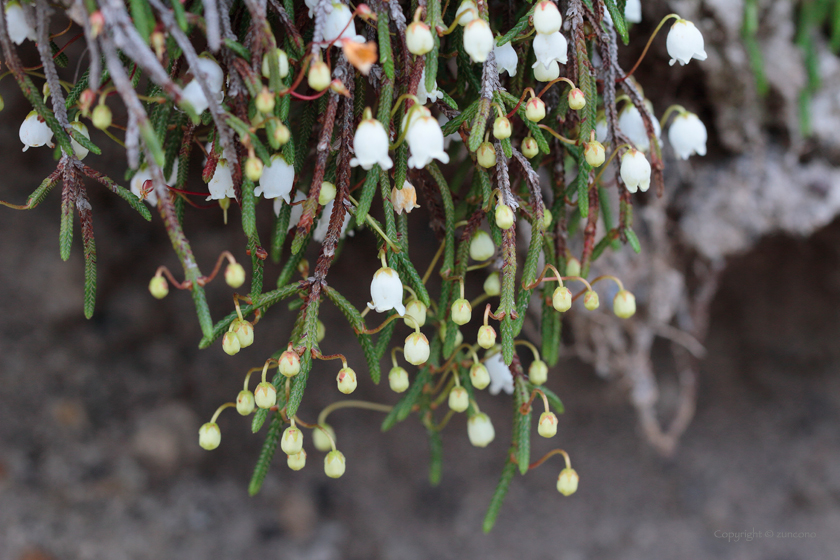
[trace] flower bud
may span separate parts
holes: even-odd
[[[478,334],[477,341],[480,347],[487,349],[491,348],[495,344],[496,338],[496,333],[493,327],[489,325],[484,325],[479,329]]]
[[[245,174],[247,178],[254,182],[258,181],[262,175],[264,166],[261,160],[256,157],[248,157],[245,162]]]
[[[451,389],[448,398],[449,408],[456,412],[464,412],[469,406],[469,396],[467,391],[464,387],[456,386]]]
[[[407,326],[414,328],[416,323],[417,327],[422,327],[425,325],[427,313],[427,306],[417,299],[411,299],[406,305],[406,309],[404,321]]]
[[[508,118],[502,116],[496,118],[494,122],[493,131],[494,137],[501,140],[506,139],[510,137],[512,133],[512,129],[511,124]]]
[[[224,352],[231,356],[236,354],[240,351],[241,345],[238,338],[235,333],[229,331],[225,333],[223,337],[222,344]]]
[[[84,90],[81,94],[79,98],[79,106],[83,115],[87,115],[94,101],[96,100],[97,96],[95,92],[89,88]]]
[[[422,333],[416,332],[411,334],[405,339],[404,354],[406,361],[413,365],[420,365],[425,363],[428,359],[430,352],[429,344],[427,338]]]
[[[538,424],[538,431],[539,435],[546,438],[550,438],[556,435],[558,420],[555,414],[551,412],[543,412],[540,416]]]
[[[501,286],[500,278],[498,272],[493,272],[486,278],[483,287],[484,292],[489,296],[497,296],[500,294]]]
[[[461,26],[466,26],[469,22],[478,17],[478,9],[476,3],[472,0],[464,0],[459,6],[455,15],[456,19],[460,16],[457,23]],[[461,16],[462,12],[469,12],[468,14]]]
[[[566,286],[560,286],[554,290],[552,297],[552,304],[555,310],[559,312],[566,312],[572,307],[572,293]]]
[[[568,95],[568,103],[570,108],[576,111],[578,111],[584,108],[586,104],[585,94],[578,88],[573,88]]]
[[[206,450],[214,450],[220,445],[221,435],[218,425],[214,422],[209,422],[201,425],[199,432],[199,445]]]
[[[537,123],[544,119],[546,115],[546,107],[544,102],[539,97],[534,97],[527,102],[525,110],[527,118],[532,122]]]
[[[594,168],[599,167],[605,162],[605,150],[603,145],[595,139],[593,142],[584,142],[584,153],[587,163]]]
[[[269,382],[262,382],[257,385],[254,394],[256,404],[259,408],[266,409],[270,408],[276,404],[276,390],[273,384]]]
[[[567,260],[566,265],[566,276],[580,276],[581,270],[581,264],[579,260],[574,257],[572,257]]]
[[[562,24],[562,17],[557,7],[553,2],[547,0],[539,3],[534,7],[533,24],[536,32],[542,34],[551,34],[559,31]]]
[[[434,40],[429,26],[420,21],[416,21],[408,25],[406,32],[406,45],[409,52],[418,56],[424,55],[430,52],[434,47]]]
[[[471,307],[469,301],[463,298],[455,300],[451,306],[451,315],[454,322],[458,325],[463,325],[469,322],[471,318]]]
[[[286,125],[282,123],[278,123],[275,127],[273,131],[273,138],[277,145],[282,146],[289,142],[290,136],[290,131]]]
[[[490,168],[496,166],[496,151],[492,144],[488,142],[482,142],[476,152],[477,163],[484,168]]]
[[[599,307],[599,297],[597,293],[593,290],[588,290],[584,295],[584,305],[587,310],[593,311]]]
[[[463,42],[464,49],[470,57],[473,63],[484,63],[495,45],[495,40],[489,25],[487,22],[480,18],[476,18],[471,21],[464,27]]]
[[[253,344],[254,338],[254,332],[253,327],[247,320],[240,320],[236,319],[231,323],[230,332],[234,333],[239,341],[240,345],[240,348],[245,348]]]
[[[151,294],[157,299],[162,299],[167,296],[169,291],[167,282],[165,278],[161,276],[156,276],[151,279],[149,286],[149,290]]]
[[[225,274],[225,280],[229,287],[236,289],[243,285],[245,280],[245,272],[243,267],[237,263],[231,263],[226,267]]]
[[[316,428],[313,432],[313,444],[318,451],[327,452],[332,449],[332,444],[329,438],[332,438],[333,442],[336,440],[335,430],[328,424],[319,424],[323,430]],[[330,435],[325,434],[324,430]]]
[[[577,491],[579,478],[575,470],[570,468],[565,468],[559,473],[557,484],[557,490],[565,496],[569,496]]]
[[[244,390],[239,392],[236,401],[236,409],[239,414],[243,416],[251,415],[255,407],[255,398],[253,393],[249,390]]]
[[[490,376],[486,367],[480,363],[474,363],[470,369],[470,380],[474,388],[481,390],[487,387],[490,383]]]
[[[288,57],[282,49],[276,48],[274,51],[274,56],[278,59],[279,73],[279,78],[285,78],[289,73],[289,66]],[[265,78],[270,78],[270,62],[269,58],[271,54],[267,52],[263,55],[261,69],[262,76]]]
[[[526,136],[528,137],[523,138],[521,145],[521,150],[523,154],[526,158],[530,159],[536,156],[539,152],[539,147],[535,139],[530,136]]]
[[[553,220],[553,216],[551,212],[548,208],[544,208],[543,215],[543,227],[547,230],[550,226]]]
[[[331,201],[335,199],[337,192],[336,186],[330,182],[324,181],[321,186],[319,194],[318,203],[323,206],[327,204]]]
[[[258,111],[263,114],[270,114],[274,110],[275,104],[275,97],[265,86],[255,99],[255,105]]]
[[[287,464],[290,469],[297,471],[303,469],[306,463],[306,459],[307,455],[305,450],[301,449],[299,452],[293,455],[288,455],[287,460]]]
[[[496,225],[502,230],[506,230],[514,225],[514,215],[512,210],[508,205],[503,204],[496,205],[495,216]]]
[[[325,474],[331,478],[339,478],[344,474],[346,467],[344,454],[337,450],[333,450],[326,455],[324,463]]]
[[[336,379],[337,381],[338,390],[344,394],[350,394],[357,388],[357,380],[356,375],[353,369],[348,367],[344,367],[339,372]]]
[[[290,426],[284,430],[280,443],[282,451],[288,455],[295,455],[301,451],[303,444],[303,435],[300,429],[295,426]]]
[[[478,447],[485,447],[492,442],[495,436],[495,431],[489,416],[483,413],[479,413],[469,418],[468,423],[468,436],[472,445]]]
[[[397,393],[401,393],[408,389],[410,383],[407,371],[401,367],[393,367],[389,373],[389,385],[392,391]]]
[[[472,235],[469,247],[470,256],[473,260],[480,261],[485,261],[491,258],[495,252],[495,246],[491,237],[490,234],[483,230],[477,230]]]
[[[98,129],[105,130],[111,126],[112,122],[112,113],[110,109],[107,105],[101,104],[95,107],[92,113],[92,121],[94,126]]]
[[[323,91],[329,87],[331,80],[331,74],[330,69],[326,63],[320,60],[316,60],[310,67],[307,78],[309,86],[314,90],[319,92]]]
[[[292,350],[287,350],[281,354],[278,363],[278,369],[281,374],[289,378],[293,377],[299,374],[301,368],[300,363],[300,359],[297,353]]]
[[[613,299],[613,310],[616,316],[620,318],[626,319],[634,315],[636,311],[636,304],[634,295],[630,292],[626,290],[620,290]]]
[[[325,337],[326,333],[325,325],[319,318],[316,323],[316,342],[319,343],[323,341]]]
[[[535,360],[530,364],[528,372],[529,380],[535,385],[543,385],[547,380],[548,366],[543,360]]]
[[[96,38],[101,32],[105,24],[105,20],[103,14],[99,9],[90,14],[89,18],[91,29],[91,34],[92,38]]]

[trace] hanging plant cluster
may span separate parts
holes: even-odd
[[[292,335],[244,375],[244,388],[200,428],[199,445],[211,451],[221,444],[217,416],[228,407],[251,419],[254,433],[269,425],[249,490],[258,492],[279,443],[293,471],[307,466],[304,430],[312,430],[313,447],[323,453],[326,476],[342,477],[346,463],[327,415],[338,408],[355,407],[385,411],[384,431],[415,413],[427,430],[431,449],[430,480],[440,480],[443,429],[462,412],[471,445],[484,448],[495,439],[494,420],[478,409],[477,392],[511,395],[514,433],[483,527],[491,529],[516,470],[524,474],[555,454],[565,457],[556,485],[562,495],[574,494],[579,481],[565,450],[557,449],[532,463],[530,452],[533,405],[542,410],[536,425],[539,437],[554,438],[563,404],[545,385],[560,353],[562,317],[579,298],[586,313],[601,306],[595,285],[606,280],[619,286],[610,304],[619,321],[636,313],[636,299],[615,276],[590,277],[591,264],[607,250],[641,249],[632,227],[634,194],[664,190],[661,129],[673,114],[667,137],[678,158],[705,154],[706,130],[699,118],[678,105],[665,111],[660,123],[639,84],[617,62],[618,43],[628,44],[628,27],[642,19],[640,0],[573,0],[530,2],[422,0],[373,0],[356,6],[335,0],[65,0],[61,8],[44,0],[6,0],[0,13],[0,39],[8,71],[34,109],[19,120],[22,148],[54,147],[58,164],[22,206],[2,201],[8,208],[33,209],[61,182],[60,257],[69,259],[75,212],[81,223],[85,261],[84,312],[93,315],[96,285],[96,253],[87,187],[97,182],[122,198],[147,221],[157,211],[183,267],[183,277],[161,266],[148,285],[152,296],[163,299],[173,287],[191,292],[203,336],[200,347],[233,355],[249,347],[257,336],[268,336],[271,312],[283,306],[297,313]],[[237,207],[251,262],[249,271],[224,250],[209,275],[202,272],[182,227],[193,208],[209,206],[225,216]],[[388,384],[399,397],[391,404],[338,399],[308,423],[298,411],[316,376],[336,374],[326,360],[342,361],[335,380],[336,396],[352,394],[360,382],[380,382],[380,361],[391,358]],[[360,310],[331,285],[329,272],[351,231],[372,231],[353,240],[382,265],[372,275],[369,304]],[[356,334],[367,362],[351,366],[343,355],[334,353],[318,311],[326,301],[338,307]],[[666,45],[672,64],[706,59],[702,36],[694,24],[671,14],[657,28],[669,23]],[[203,289],[225,266],[224,281],[236,291],[251,277],[247,292],[233,294],[234,312],[214,323]],[[127,157],[126,188],[92,168],[103,142],[122,146]],[[409,224],[419,209],[438,250],[429,263],[410,258]],[[80,38],[86,43],[87,68],[75,83],[60,78],[72,68],[64,49]],[[521,337],[528,308],[538,311],[540,340],[533,343]],[[39,62],[25,67],[15,45],[36,42]],[[273,217],[271,231],[257,231],[257,214]],[[124,104],[127,121],[116,123],[110,105]],[[304,255],[311,246],[319,252],[312,270]],[[580,236],[582,251],[572,255],[570,240]],[[517,252],[517,233],[527,238],[527,249]],[[249,378],[256,372],[261,378],[252,391]],[[411,332],[397,335],[400,322]]]

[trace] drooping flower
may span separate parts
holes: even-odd
[[[421,21],[414,21],[406,28],[406,45],[409,52],[415,55],[420,56],[427,54],[434,48],[434,39],[429,26],[425,23]]]
[[[618,126],[627,137],[635,146],[635,147],[643,152],[647,152],[650,148],[650,142],[642,115],[634,105],[630,104],[621,111],[618,121]],[[651,123],[658,141],[661,136],[661,128],[656,118],[651,118]],[[652,112],[651,107],[647,107],[652,116]],[[648,104],[646,99],[646,105]]]
[[[225,159],[219,159],[213,176],[208,184],[210,194],[206,200],[218,200],[226,198],[235,198],[235,191],[231,171]]]
[[[496,395],[503,390],[508,394],[512,394],[513,390],[513,378],[509,366],[505,364],[502,354],[499,352],[485,360],[485,366],[490,376],[490,382],[489,391],[491,395]]]
[[[478,18],[469,22],[464,28],[463,43],[464,48],[474,63],[481,63],[485,62],[495,43],[492,32],[488,23],[482,19]]]
[[[444,148],[444,138],[441,128],[436,119],[430,116],[425,116],[415,121],[411,121],[406,137],[411,153],[407,163],[410,168],[422,169],[435,158],[445,164],[449,162],[449,157]]]
[[[415,332],[406,337],[403,352],[406,360],[413,365],[422,365],[428,360],[430,353],[430,348],[428,340],[425,335],[419,332]]]
[[[456,19],[460,17],[458,20],[458,24],[463,27],[478,17],[478,11],[476,3],[472,0],[464,0],[459,6],[455,15]],[[470,12],[462,16],[461,17],[462,12]]]
[[[497,69],[500,74],[506,70],[511,77],[516,75],[518,63],[518,57],[516,52],[511,43],[508,42],[501,46],[495,45],[494,50],[497,65]]]
[[[483,413],[478,413],[468,419],[468,436],[472,445],[478,447],[485,447],[491,443],[495,437],[495,430],[489,416]]]
[[[198,68],[192,68],[193,73],[200,72],[203,76],[210,92],[217,96],[218,100],[221,100],[223,96],[222,92],[224,80],[224,73],[217,63],[212,59],[205,57],[200,57],[198,61]],[[183,98],[190,103],[196,112],[200,114],[210,106],[199,83],[194,77],[183,90]]]
[[[560,74],[559,63],[553,60],[547,67],[539,63],[533,70],[535,79],[540,82],[549,82],[558,78]]]
[[[394,164],[388,154],[389,144],[388,135],[385,129],[379,121],[374,119],[365,119],[359,124],[354,137],[354,149],[356,156],[349,161],[352,167],[360,166],[365,170],[370,170],[375,164],[379,164],[380,168],[387,170]]]
[[[537,4],[534,9],[533,20],[533,24],[535,29],[538,34],[551,34],[559,31],[562,24],[562,17],[555,3],[549,0],[545,0]]]
[[[282,155],[278,154],[271,155],[270,165],[264,167],[259,184],[254,191],[255,196],[262,196],[267,199],[282,198],[286,203],[290,203],[290,195],[294,182],[295,174],[293,165],[287,163]]]
[[[670,65],[674,65],[675,61],[679,61],[681,65],[685,65],[693,58],[701,61],[706,60],[707,55],[704,49],[704,40],[701,33],[692,22],[682,19],[678,19],[671,28],[666,39],[666,46],[669,56],[671,56]]]
[[[631,148],[621,157],[620,175],[626,187],[631,193],[635,193],[639,188],[643,192],[647,191],[650,185],[651,165],[641,152]]]
[[[425,85],[425,67],[422,72],[420,81],[418,85],[416,94],[415,95],[418,99],[421,105],[438,100],[443,98],[443,92],[438,89],[436,80],[434,83],[432,91],[427,91]]]
[[[31,147],[39,147],[45,145],[51,148],[55,147],[52,142],[53,132],[49,127],[39,116],[36,111],[31,111],[27,116],[21,125],[19,131],[19,137],[24,146],[22,151],[26,151]]]
[[[706,154],[707,131],[705,126],[695,113],[687,113],[679,115],[675,118],[670,127],[668,133],[668,139],[679,157],[685,160],[694,154],[705,156]]]
[[[394,186],[391,193],[391,201],[395,211],[400,215],[403,211],[407,214],[411,212],[413,209],[421,207],[417,203],[417,197],[416,190],[412,184],[405,180],[402,189],[398,189]]]
[[[371,283],[371,295],[372,301],[367,304],[369,308],[381,313],[394,309],[398,312],[400,316],[405,316],[405,308],[402,302],[403,292],[403,287],[398,273],[393,269],[389,267],[382,267],[375,273]]]
[[[365,38],[357,34],[355,22],[352,22],[352,13],[348,6],[339,2],[333,2],[331,11],[327,16],[325,24],[323,37],[325,42],[331,42],[345,39],[363,43]]]
[[[565,36],[558,31],[550,34],[537,34],[533,41],[533,47],[536,57],[536,61],[532,66],[535,70],[540,64],[547,71],[550,67],[552,62],[556,62],[562,64],[566,64],[568,53],[568,45]]]
[[[30,23],[24,8],[17,0],[11,0],[6,5],[5,14],[6,24],[9,36],[15,44],[20,45],[24,40],[28,39],[34,42],[37,40],[36,30]]]
[[[641,0],[627,0],[624,13],[626,21],[632,23],[640,23],[642,19],[642,7]]]
[[[329,227],[329,223],[334,205],[334,200],[330,200],[324,207],[313,232],[313,239],[317,242],[321,243],[325,240]],[[343,238],[349,225],[349,215],[346,211],[343,216],[342,226],[339,234],[339,238]],[[295,218],[295,209],[300,208],[297,218],[293,225],[296,226],[302,212],[302,208],[299,204],[298,206],[293,207],[290,222],[291,227],[291,218]]]

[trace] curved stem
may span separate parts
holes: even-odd
[[[620,150],[633,147],[629,144],[625,143],[615,148],[610,156],[604,164],[602,164],[601,168],[597,176],[595,177],[594,182],[596,184],[598,183],[601,177]]]
[[[341,360],[344,368],[348,368],[346,357],[342,354],[338,353],[334,354],[326,355],[313,351],[313,357],[320,360],[327,361],[339,359]]]
[[[561,449],[555,449],[546,454],[542,458],[535,462],[529,465],[529,470],[535,469],[545,462],[546,460],[555,455],[559,454],[563,455],[566,463],[566,468],[571,468],[570,459],[568,453]]]
[[[523,91],[517,104],[513,108],[506,116],[507,118],[511,118],[516,112],[521,105],[524,100],[526,93],[530,92],[532,98],[535,97],[535,91],[530,87],[526,87]]]
[[[558,140],[567,144],[573,145],[577,145],[578,141],[569,139],[561,135],[548,126],[543,124],[538,124],[538,128],[542,129],[548,132]]]
[[[417,102],[410,108],[407,114],[406,119],[406,124],[405,128],[401,130],[400,135],[393,145],[389,145],[389,150],[394,150],[401,145],[405,138],[410,127],[411,119],[413,114],[424,107]]]
[[[577,86],[570,79],[563,77],[559,77],[547,83],[541,91],[537,96],[541,98],[542,95],[546,93],[550,86],[560,81],[565,81],[570,85],[573,90]]]
[[[391,351],[392,366],[395,368],[398,367],[398,362],[396,357],[396,353],[399,352],[404,352],[404,350],[398,346],[394,346]]]
[[[646,55],[655,37],[668,19],[680,19],[679,15],[672,13],[663,18],[653,32],[639,58],[627,74],[623,77],[616,80],[616,83],[620,83],[630,77],[638,67]]]
[[[470,302],[470,307],[473,308],[477,307],[479,305],[491,297],[487,293],[483,293]]]
[[[324,425],[326,419],[333,411],[345,408],[354,408],[377,411],[380,412],[390,412],[394,408],[390,405],[381,404],[367,401],[355,400],[344,400],[335,402],[329,405],[322,410],[318,417],[318,425]]]
[[[232,402],[228,402],[218,407],[211,419],[209,423],[215,423],[218,417],[224,409],[237,406]]]
[[[440,27],[437,28],[436,31],[439,37],[442,37],[450,34],[454,31],[458,24],[461,19],[467,14],[471,14],[471,10],[465,10],[455,18],[450,26],[444,30]],[[445,10],[440,13],[445,13]]]
[[[585,284],[590,292],[592,289],[592,287],[590,283],[585,279],[581,277],[577,276],[566,276],[561,278],[564,280],[576,280],[581,282]]]
[[[434,268],[441,256],[443,252],[445,245],[444,243],[441,243],[437,251],[427,269],[422,278],[422,283],[425,285],[431,275]]]
[[[533,354],[536,361],[540,361],[540,355],[538,350],[533,344],[528,341],[524,340],[514,340],[514,346],[525,346],[531,350]]]
[[[410,99],[415,102],[416,105],[420,106],[419,99],[415,95],[406,93],[402,95],[396,100],[392,109],[390,113],[390,119],[392,120],[399,109],[401,103],[407,99]]]
[[[614,276],[610,275],[604,275],[597,277],[590,282],[593,285],[601,280],[608,279],[613,280],[617,284],[620,291],[624,290],[623,284],[620,279]]]
[[[664,113],[660,120],[660,128],[664,128],[668,118],[674,111],[678,111],[681,115],[689,112],[680,104],[675,104],[668,107]]]

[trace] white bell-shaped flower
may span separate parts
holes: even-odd
[[[440,126],[435,118],[430,116],[425,116],[410,124],[406,137],[411,153],[408,162],[410,168],[422,169],[435,158],[445,164],[449,162],[449,157],[444,148],[444,137]]]
[[[355,22],[351,22],[352,18],[352,12],[347,5],[337,2],[333,2],[331,10],[326,19],[323,36],[325,42],[331,42],[346,39],[358,42],[364,42],[364,37],[357,34]]]
[[[668,133],[668,138],[677,155],[684,160],[695,154],[702,156],[706,155],[707,130],[705,126],[696,114],[687,112],[679,115],[675,118],[670,127]]]
[[[418,56],[422,56],[432,51],[434,47],[434,39],[430,27],[422,21],[415,21],[408,25],[405,36],[407,49],[410,53]]]
[[[706,60],[707,55],[704,49],[704,40],[701,33],[692,22],[682,19],[678,19],[671,28],[668,34],[666,42],[667,53],[671,56],[670,65],[674,65],[675,61],[679,61],[681,65],[685,65],[693,58],[701,61]]]
[[[310,18],[314,18],[315,12],[316,9],[319,3],[319,0],[305,0],[305,4],[308,9],[308,14]]]
[[[394,164],[388,155],[389,143],[388,134],[380,122],[374,119],[365,119],[359,125],[354,137],[354,149],[356,156],[349,161],[352,167],[360,166],[365,170],[370,170],[375,164],[379,164],[380,168],[387,170]]]
[[[192,68],[193,73],[200,72],[203,76],[210,91],[217,95],[217,99],[221,100],[223,96],[222,91],[224,80],[224,73],[217,63],[212,59],[205,57],[200,57],[198,61],[198,68]],[[193,79],[183,88],[183,98],[189,102],[193,107],[196,113],[200,114],[209,107],[209,103],[204,94],[203,90],[197,80]]]
[[[472,416],[468,420],[468,436],[472,445],[476,447],[485,447],[491,443],[495,437],[495,431],[493,425],[489,416],[483,413],[480,413]]]
[[[291,210],[288,228],[290,230],[296,227],[302,215],[302,204],[295,204]],[[279,215],[281,209],[284,202],[283,198],[274,198],[274,209],[275,215]],[[297,203],[305,200],[306,196],[305,194],[299,191],[295,191],[295,194],[293,202]]]
[[[641,0],[627,0],[624,13],[626,21],[632,23],[640,23],[642,20],[642,7]]]
[[[19,131],[19,137],[24,146],[22,151],[26,151],[31,147],[38,147],[46,145],[53,149],[54,145],[52,142],[53,132],[45,122],[41,120],[36,111],[31,111],[27,116],[21,125]]]
[[[456,12],[455,16],[458,20],[458,24],[463,27],[478,17],[478,9],[476,3],[472,0],[464,0],[459,6]],[[463,12],[470,12],[462,16]]]
[[[71,146],[72,146],[76,156],[79,160],[83,160],[88,154],[89,150],[71,138]],[[74,121],[69,125],[76,130],[89,140],[90,139],[90,135],[86,125],[78,121]]]
[[[650,185],[651,167],[649,162],[641,152],[631,148],[621,157],[620,175],[630,193],[636,193],[639,189],[643,192],[647,191]]]
[[[566,64],[568,47],[567,41],[564,35],[560,31],[550,34],[537,34],[533,41],[533,47],[536,57],[536,61],[531,68],[536,68],[541,65],[547,68],[555,61],[561,64]]]
[[[6,24],[9,36],[14,43],[19,45],[26,39],[33,41],[37,40],[36,30],[30,23],[26,16],[25,8],[16,0],[11,0],[6,5],[5,14]]]
[[[511,77],[516,75],[518,63],[518,56],[510,41],[501,46],[494,46],[494,52],[497,65],[497,69],[500,74],[506,70]]]
[[[471,21],[464,27],[463,44],[464,48],[474,63],[481,63],[485,62],[495,43],[492,32],[488,23],[482,19],[478,18]]]
[[[498,352],[486,360],[484,364],[490,376],[490,383],[489,390],[490,394],[495,395],[503,390],[508,394],[512,394],[513,390],[513,378],[509,366],[505,364],[501,352]]]
[[[627,137],[635,146],[639,150],[646,152],[650,149],[650,143],[646,128],[642,116],[639,111],[635,106],[629,104],[620,113],[618,121],[618,126]],[[661,128],[657,119],[653,117],[651,120],[657,140],[661,139]],[[649,110],[652,116],[652,111],[649,106]]]
[[[235,191],[231,171],[225,159],[219,159],[213,176],[208,184],[210,194],[206,200],[218,200],[226,198],[235,198]]]
[[[405,316],[405,308],[402,302],[403,292],[403,287],[398,273],[393,269],[389,267],[382,267],[375,273],[371,283],[371,297],[373,301],[367,304],[369,308],[381,313],[394,309],[398,312],[400,316]]]
[[[557,61],[553,61],[547,66],[540,64],[533,68],[535,80],[542,82],[549,82],[558,78],[560,74],[559,65]]]
[[[417,88],[416,96],[418,99],[421,105],[438,100],[443,98],[443,92],[439,90],[436,81],[434,82],[432,91],[427,91],[425,85],[425,67],[422,72],[421,78]]]
[[[535,29],[538,34],[552,34],[560,30],[562,23],[562,17],[556,4],[549,0],[545,0],[537,4],[534,9],[533,20],[533,24]]]
[[[608,130],[608,125],[605,118],[602,114],[596,121],[595,131],[596,133],[596,139],[598,142],[605,143],[606,141]]]
[[[325,240],[329,227],[329,223],[334,205],[334,200],[330,200],[324,207],[313,232],[313,239],[317,242],[321,243]],[[339,238],[344,238],[347,228],[349,224],[349,215],[346,211],[343,216],[342,226],[340,231]],[[295,209],[300,208],[300,213],[298,214],[293,226],[296,226],[302,212],[302,205],[293,207],[291,217],[295,217]],[[290,226],[293,225],[290,218]]]
[[[401,133],[405,130],[407,126],[412,126],[422,118],[425,117],[431,116],[431,111],[427,108],[421,105],[413,105],[402,118],[401,123]]]
[[[287,163],[282,155],[278,154],[271,155],[270,165],[264,167],[263,171],[259,184],[254,191],[255,196],[262,196],[267,199],[282,198],[286,203],[290,203],[290,195],[294,182],[295,175],[294,166]]]

